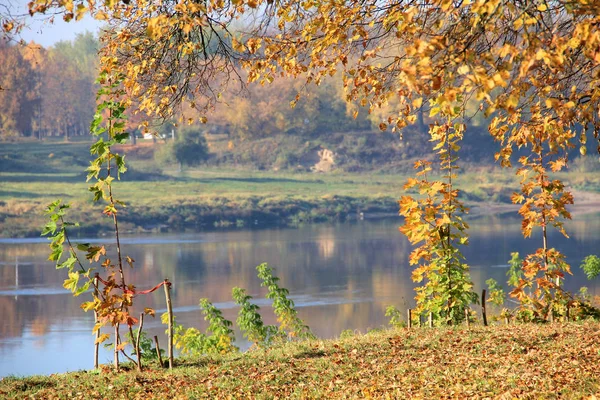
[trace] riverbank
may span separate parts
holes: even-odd
[[[600,394],[600,352],[597,347],[600,336],[600,324],[591,321],[576,323],[533,324],[483,327],[479,326],[429,329],[425,328],[387,330],[333,340],[292,343],[274,349],[251,351],[238,356],[179,360],[172,371],[158,368],[158,364],[150,365],[141,373],[134,370],[117,373],[104,365],[102,373],[80,372],[21,378],[5,378],[0,381],[0,397],[13,399],[30,398],[145,398],[365,398],[564,398],[591,399]]]
[[[327,176],[307,174],[255,173],[236,171],[205,171],[183,179],[167,179],[153,182],[135,181],[116,183],[116,191],[127,206],[120,212],[120,227],[125,233],[204,231],[229,229],[294,226],[309,223],[330,223],[351,220],[398,216],[398,200],[404,193],[402,186],[405,178],[391,175],[341,174]],[[51,178],[11,173],[0,185],[0,238],[38,237],[45,222],[44,210],[47,205],[58,198],[71,204],[66,220],[79,223],[79,228],[73,228],[73,233],[88,236],[101,236],[112,231],[111,221],[103,215],[101,206],[92,203],[88,197],[87,184],[73,176],[55,175]],[[488,183],[470,184],[464,189],[463,200],[470,207],[470,216],[497,215],[517,212],[520,206],[507,202],[508,195],[518,188],[507,179],[505,184],[488,193]],[[600,212],[600,193],[574,189],[575,204],[569,208],[574,216]],[[489,175],[484,181],[494,180],[494,175]]]
[[[170,172],[158,176],[133,170],[124,175],[123,181],[114,183],[114,194],[128,206],[120,212],[121,229],[132,232],[227,229],[268,226],[293,226],[305,223],[334,222],[387,215],[398,215],[398,198],[406,193],[403,186],[408,176],[404,175],[369,173],[336,173],[324,174],[201,168],[180,173]],[[0,177],[0,218],[2,225],[0,237],[27,237],[38,236],[45,221],[43,214],[46,205],[58,198],[73,205],[66,216],[69,220],[80,224],[79,233],[87,235],[100,235],[111,230],[110,219],[102,215],[102,206],[93,204],[84,177],[76,173],[1,172]],[[484,179],[480,177],[465,190],[464,200],[469,203],[484,201],[496,203],[509,201],[511,192],[516,186],[513,177],[506,177],[498,172],[489,172]],[[474,172],[464,176],[464,180],[472,180]],[[494,185],[495,180],[505,182],[502,186]]]
[[[172,232],[282,226],[295,226],[307,223],[330,222],[398,215],[398,199],[407,193],[402,186],[412,174],[411,169],[387,170],[352,172],[333,170],[327,174],[286,170],[258,170],[235,165],[205,166],[180,172],[175,168],[157,168],[143,151],[154,150],[152,146],[131,147],[127,151],[129,169],[114,186],[116,197],[128,206],[120,211],[120,226],[124,232],[136,233],[166,231]],[[7,145],[0,153],[3,168],[0,172],[0,238],[38,237],[45,222],[44,208],[58,198],[73,205],[66,218],[80,224],[75,234],[98,236],[111,231],[110,219],[102,215],[102,207],[92,203],[84,172],[88,157],[88,143],[24,143]],[[513,172],[492,166],[472,165],[463,170],[455,181],[462,200],[471,208],[471,215],[500,214],[519,210],[510,200],[512,193],[519,190],[519,182]],[[600,211],[600,174],[582,164],[579,170],[557,174],[575,192],[576,204],[572,210],[577,213]]]

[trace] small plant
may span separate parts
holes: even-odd
[[[140,355],[142,359],[147,361],[154,360],[158,359],[157,351],[152,340],[148,338],[146,332],[141,331],[139,338]],[[136,340],[138,333],[138,329],[133,329],[131,333],[129,331],[127,334],[127,338],[132,344]],[[162,357],[165,353],[161,348],[160,352]],[[135,348],[132,355],[133,357],[135,354]],[[133,333],[133,337],[131,336]]]
[[[232,289],[232,296],[236,304],[241,307],[238,313],[238,317],[235,321],[245,337],[257,347],[267,347],[270,345],[278,331],[277,327],[270,325],[265,325],[259,312],[260,307],[255,304],[250,303],[252,296],[246,294],[246,290],[236,287]]]
[[[406,323],[402,319],[401,312],[395,306],[391,305],[386,308],[385,312],[385,316],[390,318],[389,321],[389,325],[396,328],[402,328],[406,327]]]
[[[262,281],[261,286],[267,287],[268,291],[267,298],[273,300],[273,308],[278,321],[280,324],[279,329],[282,334],[287,332],[288,338],[309,339],[314,339],[315,337],[308,326],[297,316],[297,312],[293,301],[287,297],[289,294],[289,290],[278,285],[279,278],[273,275],[272,269],[265,263],[257,266],[258,276]]]
[[[340,334],[340,339],[344,339],[351,338],[357,336],[357,334],[355,330],[349,329],[344,329]]]
[[[235,338],[234,332],[231,328],[232,322],[224,318],[221,311],[214,306],[207,298],[201,299],[199,304],[205,317],[204,319],[210,323],[206,331],[211,333],[211,335],[206,337],[206,342],[205,346],[208,353],[216,352],[221,354],[225,354],[238,351],[237,347],[233,345]]]
[[[176,318],[173,316],[173,343],[175,348],[179,350],[181,355],[201,355],[206,353],[206,335],[195,328],[186,328],[176,322]],[[161,322],[164,324],[168,324],[168,313],[161,314]]]
[[[493,279],[491,278],[485,281],[486,285],[488,285],[489,293],[489,297],[488,301],[498,306],[503,306],[505,301],[505,293],[501,286]]]
[[[468,225],[462,217],[468,210],[459,199],[459,191],[455,184],[457,169],[458,153],[466,126],[462,123],[458,123],[460,107],[443,97],[430,100],[432,106],[431,113],[432,117],[439,113],[447,118],[447,122],[432,124],[429,129],[430,141],[434,143],[433,151],[437,153],[442,176],[441,180],[431,180],[429,176],[433,171],[431,162],[426,160],[415,161],[416,178],[409,178],[403,189],[419,192],[415,197],[404,195],[399,201],[400,215],[404,216],[404,225],[399,229],[413,245],[418,245],[409,256],[409,264],[415,266],[412,275],[412,280],[422,285],[415,288],[416,312],[420,315],[432,315],[437,324],[459,324],[465,319],[465,311],[471,304],[479,302],[477,296],[474,292],[468,266],[460,249],[463,245],[468,245]]]
[[[273,300],[274,311],[280,323],[279,327],[272,325],[265,325],[259,312],[260,308],[258,305],[251,303],[252,297],[246,293],[245,289],[236,287],[231,290],[233,299],[240,307],[236,322],[243,334],[254,346],[263,348],[271,346],[275,341],[282,341],[288,338],[310,339],[314,337],[309,328],[297,316],[293,301],[287,298],[289,291],[278,284],[279,279],[273,275],[272,271],[267,264],[262,264],[257,267],[258,275],[269,290],[267,298]],[[232,327],[232,322],[223,317],[221,310],[217,309],[208,299],[201,299],[199,304],[205,319],[209,324],[205,333],[195,328],[185,328],[174,321],[174,331],[173,338],[175,346],[183,355],[225,354],[240,351],[234,344],[235,337]],[[161,319],[163,323],[167,324],[167,314],[163,314]]]
[[[205,333],[193,327],[186,328],[179,324],[174,319],[173,326],[173,340],[175,347],[179,350],[182,355],[189,355],[196,356],[210,354],[226,354],[239,351],[239,349],[233,345],[235,338],[233,330],[231,328],[232,322],[224,318],[221,311],[216,308],[211,302],[206,299],[201,299],[199,305],[205,317],[204,319],[210,323]],[[161,317],[162,324],[167,324],[169,315],[165,313]]]
[[[594,279],[600,275],[600,258],[595,255],[589,255],[583,259],[582,263],[580,267],[586,275],[588,280]]]
[[[501,307],[503,308],[501,309],[498,317],[492,315],[492,319],[497,320],[501,318],[507,321],[513,317],[513,313],[509,308],[503,307],[505,303],[506,295],[503,289],[498,283],[495,279],[491,278],[485,281],[485,282],[488,287],[489,293],[489,298],[487,301],[493,304],[498,307]],[[512,253],[515,254],[519,253]]]

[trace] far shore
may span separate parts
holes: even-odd
[[[571,190],[574,197],[574,204],[567,207],[572,216],[579,216],[591,214],[600,213],[600,193],[587,191],[575,190]],[[472,205],[469,214],[477,216],[484,215],[496,215],[517,212],[521,206],[517,204],[496,203],[480,202]]]

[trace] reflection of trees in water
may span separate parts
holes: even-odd
[[[588,247],[594,246],[594,248],[590,249],[590,254],[593,253],[598,254],[599,250],[597,245],[598,235],[600,232],[600,213],[595,215],[590,215],[578,217],[575,221],[568,221],[565,225],[568,233],[579,242],[586,243]]]
[[[467,258],[467,263],[472,266],[473,281],[478,289],[485,287],[485,280],[492,277],[502,284],[506,281],[506,270],[501,267],[506,266],[513,252],[518,252],[522,257],[537,250],[541,233],[539,229],[533,233],[532,238],[526,240],[522,236],[520,226],[520,219],[514,217],[509,220],[494,217],[478,218],[470,223],[470,245],[464,249],[464,253]],[[561,251],[567,258],[567,262],[571,264],[572,276],[567,276],[565,281],[567,290],[576,291],[582,286],[598,286],[593,282],[588,282],[579,268],[580,263],[584,256],[598,253],[598,232],[600,232],[600,218],[596,217],[582,216],[566,222],[566,229],[571,239],[566,238],[556,230],[550,230],[549,235],[549,244]]]
[[[0,314],[2,318],[0,321],[0,338],[21,337],[27,328],[33,336],[41,336],[48,332],[52,326],[62,327],[69,326],[69,322],[73,316],[83,317],[79,304],[85,300],[83,295],[78,298],[74,298],[68,293],[63,295],[27,296],[0,296]],[[93,318],[90,314],[90,333],[93,326],[92,319]]]
[[[0,314],[2,317],[0,321],[0,338],[4,338],[17,337],[21,335],[23,326],[23,315],[17,312],[15,305],[16,301],[14,298],[6,296],[0,296]]]
[[[22,245],[0,244],[0,260],[4,261],[11,262],[18,258],[21,260],[29,262],[34,261],[42,261],[46,260],[49,252],[48,244],[44,243],[30,243],[32,244]]]
[[[200,327],[205,323],[196,304],[204,296],[216,303],[231,301],[231,287],[245,287],[251,295],[261,299],[266,292],[256,275],[256,266],[267,261],[296,302],[324,300],[325,305],[298,308],[299,314],[320,336],[336,336],[344,329],[378,327],[388,320],[383,316],[385,306],[393,304],[402,309],[412,303],[414,294],[408,257],[413,248],[397,229],[398,221],[392,220],[330,226],[310,226],[299,229],[243,231],[201,234],[200,238],[212,241],[189,243],[160,243],[125,246],[124,253],[136,259],[134,270],[128,270],[129,281],[146,290],[168,277],[174,284],[173,300],[175,307],[194,307],[194,313],[181,313],[180,322]],[[513,219],[508,225],[503,218],[482,218],[471,221],[471,244],[465,251],[475,285],[479,290],[490,276],[504,283],[506,268],[491,268],[506,263],[513,251],[528,253],[538,244],[535,240],[523,240],[520,231],[520,219]],[[91,314],[84,314],[79,306],[85,298],[74,298],[66,290],[64,295],[32,296],[0,296],[0,337],[19,337],[25,329],[41,335],[53,326],[68,325],[76,318],[92,318]],[[42,261],[47,258],[48,246],[43,244],[0,245],[0,262],[13,262],[17,255],[22,262],[40,261],[19,269],[19,280],[22,286],[61,289],[66,272]],[[553,240],[567,255],[577,276],[567,278],[567,287],[575,289],[582,285],[589,285],[591,293],[596,293],[599,284],[585,281],[577,268],[583,255],[597,253],[600,218],[581,218],[569,224],[568,229],[574,240],[561,240],[558,234]],[[164,292],[160,290],[136,299],[137,307],[165,308]],[[15,287],[15,270],[13,266],[1,265],[0,270],[0,291]],[[269,307],[263,307],[267,321],[275,321]],[[223,311],[228,318],[235,319],[236,308]],[[344,304],[326,304],[330,301]],[[158,333],[165,330],[154,327]]]

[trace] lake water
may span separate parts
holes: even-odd
[[[205,325],[197,305],[200,298],[207,297],[231,320],[235,320],[237,310],[231,300],[231,287],[245,287],[261,307],[266,323],[275,323],[268,301],[264,300],[265,289],[261,287],[254,267],[266,261],[281,279],[281,284],[289,289],[300,315],[318,336],[325,338],[337,337],[344,329],[364,331],[387,324],[384,308],[392,304],[402,309],[412,304],[414,295],[408,256],[412,247],[398,231],[400,219],[392,218],[331,225],[311,225],[293,229],[270,229],[188,234],[168,234],[128,237],[123,240],[124,253],[135,259],[135,269],[128,271],[130,281],[140,289],[150,288],[168,277],[173,283],[174,312],[179,323],[204,329]],[[78,306],[90,297],[88,293],[76,298],[61,287],[67,271],[57,270],[47,261],[48,247],[45,239],[0,239],[0,376],[44,374],[93,368],[93,315],[82,311]],[[520,234],[520,218],[506,217],[470,218],[470,246],[463,251],[472,270],[472,278],[479,292],[489,277],[505,283],[506,264],[511,252],[518,251],[523,255],[536,249],[542,243],[538,235],[525,241]],[[590,254],[600,254],[600,214],[577,218],[567,224],[570,240],[553,231],[548,244],[564,252],[572,266],[574,276],[567,278],[566,289],[577,290],[581,285],[589,286],[591,294],[600,295],[599,282],[587,282],[578,267],[583,257]],[[156,308],[158,316],[165,310],[164,291],[160,291],[136,298],[136,306]],[[145,322],[145,329],[150,336],[158,334],[163,348],[166,344],[163,325],[149,318]],[[101,363],[111,362],[111,352],[102,350]]]

